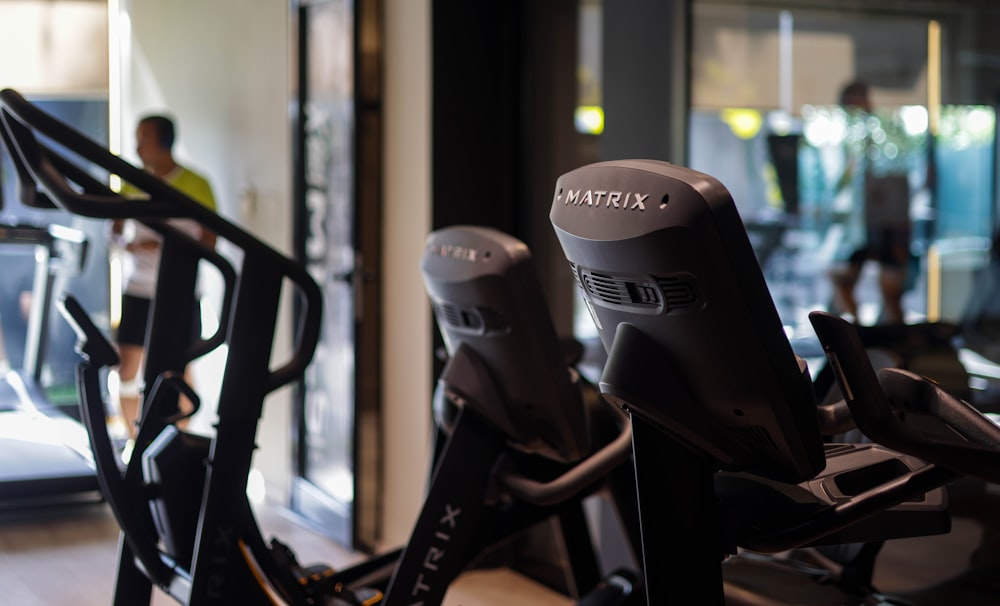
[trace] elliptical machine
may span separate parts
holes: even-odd
[[[853,327],[830,315],[815,313],[811,317],[846,399],[825,412],[830,420],[851,418],[875,444],[823,444],[814,392],[805,364],[791,352],[729,191],[711,176],[658,161],[628,160],[588,165],[562,176],[556,185],[550,219],[609,356],[600,383],[602,394],[631,415],[647,603],[659,605],[696,590],[701,603],[808,603],[774,593],[780,587],[751,587],[736,580],[723,561],[740,550],[775,553],[803,546],[871,542],[946,532],[950,526],[942,486],[964,475],[996,481],[1000,475],[1000,429],[975,410],[910,372],[888,369],[875,376]],[[866,586],[860,594],[836,596],[834,603],[858,603],[871,597]]]
[[[107,433],[101,384],[103,372],[118,361],[115,352],[72,298],[63,305],[81,336],[86,362],[77,370],[82,415],[89,434],[101,488],[122,529],[115,593],[115,604],[148,604],[154,583],[181,603],[271,603],[275,596],[292,597],[306,593],[294,570],[285,565],[284,550],[268,544],[261,536],[245,492],[257,426],[265,395],[297,378],[311,359],[319,324],[321,293],[304,269],[219,216],[32,105],[12,89],[0,92],[0,113],[6,146],[15,165],[23,200],[55,205],[75,214],[97,218],[137,218],[162,235],[163,253],[146,346],[145,381],[148,386],[131,460],[124,466]],[[186,364],[225,343],[231,348],[219,397],[217,432],[211,439],[182,432],[173,425],[180,417],[177,399],[182,392],[198,407],[199,398],[181,379]],[[226,284],[218,331],[209,338],[190,343],[195,286],[201,261],[213,264]],[[272,335],[260,340],[259,333],[275,326],[282,283],[295,287],[303,310],[294,350],[286,363],[271,367]],[[228,260],[166,224],[165,218],[189,217],[210,229],[242,251],[239,275]],[[140,202],[125,200],[94,175],[99,170],[119,177],[150,195]]]
[[[423,270],[439,312],[457,311],[458,316],[441,318],[454,349],[440,384],[441,447],[423,513],[406,548],[337,572],[324,565],[302,566],[283,543],[263,539],[245,492],[257,424],[265,395],[300,376],[316,347],[321,301],[318,287],[301,267],[232,224],[35,108],[12,90],[0,91],[0,118],[24,188],[72,212],[98,218],[136,217],[163,235],[163,253],[147,343],[146,394],[134,451],[127,465],[118,459],[105,427],[101,383],[106,369],[118,361],[113,348],[71,296],[62,303],[63,311],[80,336],[79,349],[85,361],[77,369],[82,415],[88,429],[103,491],[122,529],[115,604],[149,604],[153,584],[183,604],[402,604],[439,602],[452,579],[480,552],[544,518],[564,514],[578,521],[580,502],[613,469],[627,462],[631,441],[623,416],[617,438],[591,446],[582,385],[561,356],[526,249],[513,239],[487,230],[459,229],[432,236]],[[179,393],[198,405],[198,396],[180,377],[186,363],[224,343],[229,345],[214,437],[194,435],[177,429]],[[218,333],[193,344],[185,341],[191,317],[186,316],[201,261],[214,265],[226,283]],[[270,364],[273,333],[261,339],[262,330],[275,325],[282,282],[295,287],[303,313],[291,359],[274,369]],[[629,582],[601,583],[599,573],[583,559],[572,571],[574,592],[596,591],[592,604],[617,605],[632,592]],[[240,268],[162,222],[168,217],[192,218],[241,250]],[[53,144],[150,194],[149,201],[129,202],[56,150]],[[470,250],[490,263],[470,264]],[[534,362],[527,370],[517,357]]]
[[[148,603],[153,582],[181,602],[191,604],[232,603],[374,604],[383,600],[377,592],[362,594],[354,589],[368,585],[354,569],[337,572],[325,567],[301,567],[280,543],[267,543],[260,535],[245,495],[245,482],[263,395],[295,378],[311,356],[319,307],[314,284],[297,266],[218,217],[203,214],[200,206],[143,174],[58,124],[50,124],[9,90],[1,94],[3,123],[31,180],[63,207],[94,216],[107,217],[136,213],[161,229],[175,265],[160,282],[164,299],[177,289],[178,301],[188,301],[193,289],[195,267],[202,258],[215,263],[226,279],[228,308],[222,315],[223,332],[193,347],[156,331],[186,335],[189,331],[176,329],[176,312],[165,305],[154,307],[152,347],[160,356],[140,429],[138,453],[124,470],[95,429],[104,416],[99,387],[102,369],[115,361],[113,350],[70,298],[64,305],[84,339],[81,349],[88,359],[78,373],[86,411],[102,410],[101,415],[86,413],[106,490],[124,530],[116,604]],[[736,545],[765,551],[828,540],[835,542],[928,533],[942,528],[940,502],[928,499],[913,512],[900,509],[909,497],[923,494],[955,474],[890,451],[874,455],[876,448],[826,450],[814,443],[809,416],[795,409],[803,370],[763,321],[763,345],[750,338],[739,355],[727,352],[703,367],[709,375],[715,367],[730,370],[750,360],[776,364],[758,374],[767,395],[776,395],[776,400],[754,398],[758,392],[741,394],[739,408],[706,409],[695,387],[716,386],[710,377],[673,370],[677,362],[658,340],[648,343],[644,321],[638,321],[615,337],[604,389],[645,425],[645,437],[631,435],[639,478],[645,575],[657,604],[670,590],[671,568],[659,566],[665,560],[651,541],[665,530],[675,534],[683,550],[713,535],[728,539],[696,551],[692,563],[680,571],[696,575],[672,579],[681,586],[705,587],[712,594],[721,556]],[[457,411],[443,433],[446,438],[422,520],[401,559],[390,558],[394,570],[385,604],[406,603],[427,584],[425,600],[431,604],[477,548],[505,538],[531,520],[552,514],[563,499],[576,500],[607,471],[589,465],[599,460],[615,469],[628,446],[617,448],[575,461],[571,459],[583,451],[578,421],[550,418],[550,412],[515,406],[518,401],[496,397],[502,386],[481,377],[495,369],[472,360],[490,356],[461,354],[459,343],[452,356],[457,362],[443,382],[452,392],[449,406]],[[459,451],[449,445],[482,434],[489,443],[478,449],[473,468],[483,469],[490,450],[513,463],[490,469],[497,482],[488,482],[483,504],[472,502],[470,511],[495,523],[479,525],[451,554],[440,554],[439,535],[442,519],[457,521],[462,515],[440,507],[440,497],[449,505],[447,493],[433,487],[446,485],[444,469],[461,466]],[[187,388],[177,377],[191,354],[228,340],[231,353],[220,399],[218,435],[206,441],[177,431],[172,425],[177,416],[176,394]],[[699,291],[671,281],[617,280],[615,267],[589,275],[596,289],[625,307],[638,303],[636,317],[655,318],[654,310],[664,291],[680,292],[682,302],[701,292],[713,295],[700,301],[739,301],[741,297],[716,299],[716,294],[734,292],[732,286]],[[275,320],[277,288],[287,279],[296,285],[307,308],[292,360],[274,370],[270,366],[270,343],[250,337]],[[150,190],[152,201],[140,205],[126,202],[35,137],[36,128],[109,171]],[[706,477],[713,486],[709,509],[674,518],[695,527],[677,534],[676,523],[656,519],[657,475],[662,472],[701,498],[705,496]],[[240,272],[158,222],[159,217],[193,217],[245,250]],[[585,247],[611,247],[612,256],[596,255],[593,264],[630,258],[627,230],[617,234],[623,244],[592,239]],[[203,489],[186,505],[171,505],[172,499],[191,489],[185,466],[204,476]],[[712,329],[693,322],[692,350],[718,347]],[[725,262],[689,272],[698,281],[733,278]],[[441,248],[453,253],[438,257],[469,264],[467,249],[484,250],[484,245],[458,242]],[[730,420],[750,416],[750,411],[766,419],[766,430],[734,431]],[[541,479],[532,474],[541,455],[568,467]],[[834,503],[818,498],[831,487],[851,488]],[[741,327],[756,326],[757,315],[738,312],[733,315]],[[664,392],[678,399],[673,412],[657,405]],[[825,476],[817,476],[821,462],[847,463]],[[472,329],[476,318],[491,319],[476,309],[477,315],[459,319],[459,326]],[[700,246],[681,228],[679,240],[696,252]],[[715,493],[725,495],[726,516],[719,518]],[[463,304],[439,292],[441,300],[461,310]],[[964,471],[959,462],[946,459],[942,467]],[[667,467],[649,466],[667,451]],[[634,258],[626,271],[644,276]],[[696,188],[680,188],[674,201],[690,194]],[[640,163],[653,180],[665,176]],[[552,376],[568,376],[561,360]],[[466,348],[489,347],[483,342],[464,341]],[[628,197],[629,210],[637,210],[636,202],[633,190]],[[732,490],[722,494],[713,484],[721,481]],[[687,457],[691,463],[685,470],[672,468]],[[419,575],[436,572],[432,585]],[[706,221],[694,214],[695,225],[706,227]],[[190,552],[182,541],[184,536],[192,536]],[[488,274],[490,264],[472,265]],[[624,191],[601,183],[602,191]],[[710,184],[700,192],[720,193]],[[488,285],[501,279],[483,276]],[[811,495],[812,500],[798,501],[799,495]],[[769,382],[775,375],[789,382]],[[638,255],[639,261],[648,261],[652,255]],[[670,196],[652,200],[667,204]],[[559,402],[568,411],[578,407]],[[746,289],[749,294],[760,295],[760,290]],[[616,210],[626,200],[618,196]],[[692,177],[684,174],[669,183]],[[175,480],[185,488],[173,490]],[[148,477],[156,486],[150,491]]]

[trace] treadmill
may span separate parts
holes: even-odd
[[[53,300],[64,279],[81,271],[86,258],[88,243],[83,231],[60,225],[39,226],[15,223],[0,223],[0,257],[18,254],[23,259],[33,259],[34,267],[30,290],[31,295],[21,361],[13,360],[10,368],[0,369],[0,510],[23,509],[42,505],[97,501],[101,499],[94,463],[85,428],[80,422],[50,400],[43,385],[44,364],[50,340],[49,322],[52,315]],[[10,279],[17,269],[12,257],[2,263],[2,279]],[[7,330],[5,349],[14,349],[18,345],[11,342],[11,336],[23,336]],[[5,296],[19,296],[16,291]]]

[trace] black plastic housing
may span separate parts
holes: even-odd
[[[542,289],[528,248],[518,239],[491,228],[471,226],[456,226],[435,231],[428,236],[421,264],[425,285],[449,354],[452,358],[463,345],[483,363],[477,367],[486,369],[500,397],[488,401],[458,393],[505,434],[515,447],[566,462],[577,461],[589,452],[589,437],[582,395],[563,356],[551,317],[543,299],[538,296]]]
[[[581,292],[610,355],[600,386],[606,397],[680,440],[724,470],[747,471],[785,481],[802,481],[823,470],[824,460],[813,389],[804,365],[791,350],[732,197],[721,183],[709,175],[660,161],[625,160],[588,165],[565,174],[557,181],[550,217]],[[679,384],[691,392],[681,398],[658,386]],[[616,348],[616,341],[628,337],[629,346]],[[625,324],[635,329],[619,335]]]

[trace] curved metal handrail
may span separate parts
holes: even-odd
[[[12,149],[19,176],[35,187],[35,195],[44,195],[56,205],[75,214],[96,218],[133,218],[149,221],[153,229],[164,230],[155,220],[171,218],[190,218],[243,250],[246,258],[271,265],[296,286],[303,299],[302,314],[296,336],[294,351],[286,362],[268,372],[267,389],[273,391],[300,376],[313,357],[318,342],[322,308],[322,294],[319,287],[303,266],[270,247],[239,227],[145,171],[134,166],[32,104],[16,91],[4,88],[0,93],[0,117],[4,132],[4,140]],[[38,140],[35,131],[53,140],[83,159],[119,177],[148,194],[150,198],[138,203],[115,192]]]

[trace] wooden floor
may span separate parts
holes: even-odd
[[[79,606],[104,606],[111,603],[118,529],[105,504],[76,506],[69,510],[48,510],[3,514],[0,518],[0,603],[21,606],[46,606],[60,604]],[[945,578],[964,569],[980,537],[979,525],[958,518],[950,535],[892,542],[884,549],[880,560],[876,585],[887,591],[903,590]],[[571,601],[507,570],[467,572],[452,589],[445,604],[460,606],[487,606],[513,604],[520,606],[564,606]],[[258,513],[266,536],[277,536],[293,547],[303,562],[324,562],[336,566],[347,565],[362,557],[345,550],[295,522],[278,508],[266,508]],[[163,606],[174,603],[169,597],[157,593],[152,604]]]
[[[107,606],[112,601],[118,530],[115,520],[104,504],[93,504],[71,508],[0,514],[0,604],[15,606],[48,606],[52,605]],[[519,575],[503,569],[468,572],[450,590],[446,603],[458,606],[486,606],[515,603],[519,606],[561,606],[571,604],[570,600]],[[274,535],[292,547],[302,563],[322,562],[337,567],[346,566],[364,557],[348,551],[297,523],[278,508],[265,508],[257,513],[266,538]],[[152,605],[165,606],[177,603],[165,594],[155,592]]]

